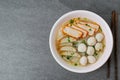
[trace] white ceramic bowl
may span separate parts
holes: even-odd
[[[85,73],[93,71],[101,67],[108,59],[109,58],[112,51],[113,45],[113,37],[110,29],[108,25],[105,20],[98,15],[90,11],[82,10],[74,10],[76,11],[72,11],[65,14],[56,21],[51,30],[49,40],[50,49],[52,53],[53,56],[57,62],[58,63],[64,68],[70,71],[78,73]],[[66,63],[61,57],[58,53],[56,49],[55,42],[56,34],[58,30],[61,26],[61,24],[62,24],[67,21],[75,17],[85,17],[100,24],[101,27],[105,35],[106,45],[105,49],[103,54],[97,62],[89,66],[84,67],[80,67],[72,66]]]

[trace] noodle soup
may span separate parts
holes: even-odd
[[[103,32],[99,24],[86,18],[85,18],[75,17],[77,18],[73,18],[68,21],[67,21],[64,23],[62,25],[59,29],[56,37],[56,47],[59,54],[64,61],[68,64],[75,66],[86,66],[92,64],[94,64],[100,57],[103,53],[105,46],[105,37]]]

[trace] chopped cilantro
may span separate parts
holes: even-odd
[[[72,18],[69,22],[71,23],[69,24],[73,24],[74,22],[74,20]]]
[[[84,40],[82,40],[81,43],[85,43],[83,44],[87,45],[86,41]]]
[[[88,26],[88,24],[84,24],[87,26]]]
[[[69,42],[71,42],[70,37],[68,37],[67,40]]]
[[[103,49],[105,46],[105,44],[103,44]]]
[[[95,52],[94,55],[95,56],[99,55]]]
[[[72,46],[77,47],[78,42],[76,41],[75,41],[71,43],[74,45]]]
[[[85,53],[81,53],[82,56],[85,56],[87,54]]]
[[[87,21],[89,19],[86,18],[82,18]]]
[[[102,31],[101,27],[99,25],[99,30]]]
[[[62,59],[64,56],[65,55],[61,55]]]
[[[87,52],[86,54],[85,52],[85,56],[88,56]]]
[[[83,43],[85,43],[85,40],[80,41]]]
[[[74,53],[71,53],[71,55],[67,55],[66,57],[68,60],[73,57]]]
[[[77,66],[79,64],[75,63],[74,66]]]
[[[89,30],[90,31],[92,31],[91,27]]]
[[[78,17],[78,20],[80,20],[80,17]]]
[[[89,24],[85,24],[87,26],[91,26]]]
[[[75,53],[71,53],[71,56],[75,55],[73,54]]]
[[[67,56],[65,57],[69,60],[72,56]]]
[[[95,46],[91,46],[94,48],[95,48]]]

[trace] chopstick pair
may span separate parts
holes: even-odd
[[[113,38],[114,42],[114,47],[113,45],[114,53],[113,51],[114,55],[114,64],[115,62],[114,69],[115,69],[114,73],[115,77],[114,75],[115,79],[116,80],[118,80],[118,56],[117,58],[118,49],[117,45],[118,39],[117,41],[118,37],[117,33],[118,25],[118,15],[116,11],[112,11],[111,22],[111,31],[112,29],[114,40]],[[107,63],[107,78],[110,78],[110,67],[111,59],[110,57]]]

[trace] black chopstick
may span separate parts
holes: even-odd
[[[115,77],[114,75],[115,79],[116,80],[118,80],[118,60],[117,56],[118,52],[118,46],[117,48],[118,39],[117,41],[118,37],[117,33],[118,27],[118,13],[117,15],[116,11],[112,11],[112,19],[111,26],[113,31],[114,43],[113,50],[114,48],[114,65],[115,63],[114,68],[115,69],[114,73]]]
[[[110,74],[111,70],[110,72],[111,68],[110,70],[111,64],[110,66],[111,62],[111,55],[107,62],[107,77],[109,80],[110,76]],[[112,11],[111,18],[111,26],[110,27],[112,31],[112,34],[114,32],[113,27],[114,29],[114,16]]]
[[[110,67],[111,60],[111,57],[110,57],[107,62],[107,77],[109,80],[110,76],[110,69],[111,65]]]
[[[114,17],[114,60],[115,64],[114,69],[115,67],[115,73],[114,71],[115,75],[115,80],[118,80],[118,57],[117,59],[118,49],[117,45],[118,39],[117,41],[118,37],[117,33],[118,27],[118,13],[117,15],[116,11],[111,12],[113,13]]]
[[[111,22],[111,29],[113,33],[114,41],[114,47],[113,45],[114,53],[113,51],[114,55],[114,62],[115,64],[114,69],[115,69],[114,73],[115,77],[114,75],[115,79],[116,80],[118,80],[118,64],[117,51],[118,50],[117,47],[118,49],[117,44],[118,40],[117,42],[118,37],[117,39],[118,36],[117,35],[118,21],[118,13],[117,15],[116,11],[112,11]],[[110,76],[110,71],[111,73],[110,69],[111,57],[110,57],[107,62],[107,77],[109,80]]]

